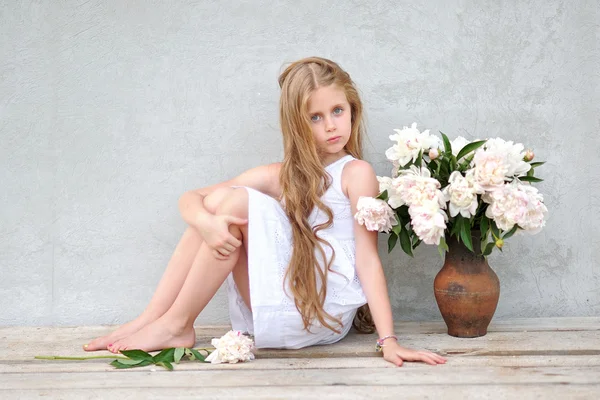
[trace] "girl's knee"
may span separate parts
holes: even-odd
[[[222,202],[230,196],[235,189],[230,187],[223,187],[217,189],[213,191],[204,198],[203,204],[205,209],[211,213],[215,214],[218,208]]]
[[[216,209],[216,213],[221,214],[226,214],[241,218],[247,218],[248,214],[248,191],[244,188],[229,188],[230,190],[223,198],[219,204]]]

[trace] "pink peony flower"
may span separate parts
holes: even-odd
[[[499,228],[506,231],[511,229],[516,224],[528,233],[538,233],[545,224],[545,215],[548,211],[546,206],[543,203],[543,197],[536,188],[528,184],[516,183],[508,183],[490,192],[486,192],[482,197],[483,201],[489,204],[486,212],[486,216],[493,219]]]
[[[371,231],[388,232],[393,228],[391,227],[398,224],[394,212],[385,201],[370,197],[365,197],[361,196],[357,203],[357,212],[354,217],[359,224],[366,226],[367,230]]]
[[[391,185],[395,190],[394,204],[391,197],[388,201],[394,209],[405,204],[409,206],[420,206],[427,202],[432,201],[436,202],[441,209],[446,207],[443,193],[439,190],[441,186],[438,180],[431,178],[431,172],[425,167],[420,168],[412,166],[408,169],[400,171],[399,176],[392,181]]]

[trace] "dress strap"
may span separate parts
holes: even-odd
[[[345,199],[341,184],[341,178],[343,170],[346,164],[351,161],[356,160],[352,155],[346,155],[333,163],[326,167],[327,172],[329,173],[332,179],[331,187],[340,195]]]

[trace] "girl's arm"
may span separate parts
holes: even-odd
[[[355,221],[354,226],[356,249],[356,270],[368,303],[379,337],[384,338],[394,335],[394,328],[392,312],[386,281],[377,246],[377,232],[370,231]],[[370,164],[361,160],[355,160],[347,164],[342,177],[342,183],[351,202],[352,214],[356,215],[358,199],[362,196],[376,197],[379,193],[379,185],[374,171]],[[383,352],[386,360],[399,366],[405,361],[423,361],[430,364],[444,363],[445,359],[434,353],[423,351],[416,351],[400,347],[395,338],[389,338],[384,341]]]
[[[257,167],[248,170],[236,177],[221,183],[206,187],[189,191],[183,194],[179,200],[179,209],[185,222],[191,225],[195,224],[207,211],[203,204],[203,198],[212,193],[216,190],[233,186],[247,186],[262,192],[273,197],[278,197],[280,163],[276,163]]]
[[[274,197],[278,196],[279,183],[278,179],[280,164],[271,164],[251,169],[230,180],[211,186],[186,192],[179,198],[179,209],[182,217],[186,223],[197,230],[212,249],[216,251],[215,256],[223,260],[228,257],[219,254],[221,248],[231,251],[242,243],[230,233],[228,229],[229,224],[242,224],[247,221],[230,216],[222,216],[216,217],[213,212],[224,197],[228,195],[228,191],[224,189],[234,186],[244,186],[252,188]],[[206,205],[204,199],[211,194],[215,194],[210,197],[210,202]]]

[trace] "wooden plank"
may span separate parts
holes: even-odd
[[[330,369],[367,368],[371,369],[396,368],[380,357],[359,358],[339,358],[321,358],[259,359],[249,362],[234,364],[218,364],[200,363],[184,361],[174,366],[177,371],[233,370],[268,370]],[[475,356],[452,356],[448,358],[447,366],[460,367],[494,366],[503,367],[551,367],[555,366],[568,367],[600,367],[600,356]],[[54,372],[100,372],[117,371],[109,365],[110,359],[105,360],[71,361],[62,361],[58,360],[50,361],[41,360],[11,361],[0,362],[0,373],[19,373],[24,374]],[[403,368],[421,368],[416,363],[406,363]],[[158,367],[148,366],[142,369],[148,371]]]
[[[262,370],[203,370],[170,372],[165,370],[147,371],[134,370],[105,372],[35,373],[30,374],[12,373],[3,373],[0,377],[0,388],[5,389],[98,389],[119,387],[124,388],[170,388],[187,387],[207,390],[214,387],[277,386],[312,386],[349,385],[353,386],[376,385],[402,386],[407,385],[449,385],[530,384],[600,384],[600,367],[533,367],[529,368],[511,367],[467,367],[457,368],[446,365],[433,367],[415,364],[407,368],[384,368],[375,370],[367,368],[330,369],[326,371],[319,369],[283,370],[271,370],[267,373]]]
[[[445,334],[408,334],[400,335],[400,342],[403,346],[420,349],[428,349],[446,355],[494,355],[498,356],[523,355],[600,355],[600,334],[595,331],[542,331],[540,332],[491,332],[484,337],[468,339],[451,337]],[[34,340],[30,337],[3,339],[2,344],[3,350],[0,354],[0,361],[30,360],[36,355],[53,355],[74,356],[87,354],[79,346],[81,341],[59,330],[57,335],[48,333],[43,341]],[[312,347],[296,350],[283,350],[263,349],[257,350],[257,358],[291,358],[358,357],[374,357],[379,355],[374,351],[374,335],[362,335],[354,334],[333,345]],[[196,346],[209,346],[210,336],[205,336]],[[106,351],[94,354],[111,354]]]
[[[22,399],[43,397],[47,398],[74,399],[141,398],[153,400],[169,398],[186,399],[253,399],[262,400],[281,399],[302,400],[318,396],[330,400],[390,399],[416,399],[420,400],[429,398],[458,399],[472,398],[515,399],[523,400],[534,399],[555,399],[586,400],[598,398],[600,385],[551,384],[535,385],[498,385],[476,386],[463,385],[441,386],[421,386],[413,385],[402,388],[395,386],[339,386],[307,387],[299,386],[275,387],[212,388],[206,391],[187,387],[142,389],[134,388],[104,388],[100,390],[88,389],[22,389],[0,390],[0,397],[10,399],[15,398]]]
[[[488,330],[490,332],[527,332],[550,331],[600,331],[600,317],[561,317],[559,318],[522,318],[499,320],[493,320]],[[64,338],[76,339],[82,344],[87,342],[93,338],[110,333],[118,327],[118,325],[105,325],[101,326],[53,327],[0,327],[0,340],[19,338],[28,338],[38,341],[49,341],[50,337],[59,339]],[[445,324],[440,320],[419,322],[411,321],[396,321],[395,329],[398,334],[420,333],[422,334],[435,333],[446,334]],[[221,336],[231,327],[226,325],[216,325],[212,326],[199,326],[195,327],[198,339]],[[360,335],[353,331],[350,335]]]

